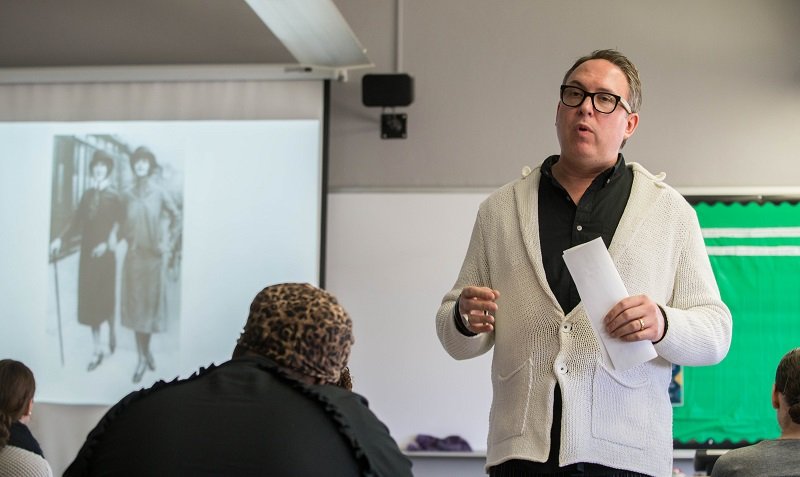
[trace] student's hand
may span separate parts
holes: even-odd
[[[646,295],[638,295],[625,298],[618,302],[604,317],[603,322],[608,333],[613,337],[626,341],[640,341],[644,340],[657,341],[663,337],[665,326],[665,319],[658,305]]]
[[[468,328],[474,333],[480,333],[491,332],[494,328],[495,321],[494,316],[498,308],[496,301],[500,295],[499,291],[484,287],[479,287],[469,286],[463,288],[458,302],[458,312],[468,323]]]

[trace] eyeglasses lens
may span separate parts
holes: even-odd
[[[617,98],[613,95],[601,92],[592,94],[588,93],[577,87],[563,87],[561,94],[561,100],[566,106],[573,107],[578,107],[584,100],[587,95],[591,96],[593,106],[598,111],[607,114],[613,112],[617,105]]]

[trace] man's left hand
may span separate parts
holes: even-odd
[[[626,341],[640,341],[644,340],[657,341],[663,337],[665,327],[664,318],[658,305],[646,295],[638,295],[625,298],[618,302],[604,317],[603,322],[608,333],[613,337]]]

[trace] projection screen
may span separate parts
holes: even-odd
[[[132,390],[190,374],[202,366],[228,359],[246,317],[250,300],[264,285],[290,281],[320,283],[323,190],[323,82],[249,81],[245,82],[0,85],[0,202],[0,294],[4,301],[0,322],[0,358],[20,359],[31,367],[37,377],[37,401],[66,404],[112,404]],[[136,373],[146,357],[146,371]]]

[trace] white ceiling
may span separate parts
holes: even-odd
[[[341,48],[342,38],[361,55],[365,64],[370,62],[331,0],[249,0],[255,7],[242,0],[0,0],[0,80],[7,80],[20,72],[46,71],[77,67],[97,71],[119,68],[168,66],[183,68],[202,66],[206,69],[234,65],[254,68],[280,65],[287,71],[300,64],[298,56],[307,61],[310,56],[302,54],[291,38],[278,39],[265,22],[276,28],[298,32],[304,35],[302,48],[317,47],[334,44]],[[310,12],[326,12],[334,21],[322,27],[309,23]],[[332,69],[365,66],[361,65],[331,65],[330,52],[324,61],[310,66]],[[279,26],[255,13],[256,6],[262,13],[280,10]],[[315,39],[315,45],[308,45],[310,37]],[[334,33],[339,42],[332,41]]]

